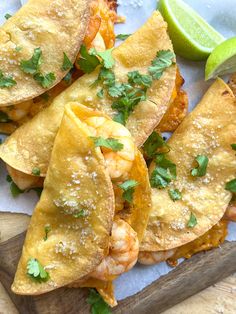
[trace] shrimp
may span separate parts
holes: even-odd
[[[109,255],[105,257],[95,270],[90,276],[102,280],[113,280],[117,276],[123,273],[128,271],[136,264],[138,256],[139,248],[139,243],[138,239],[137,234],[133,229],[128,223],[121,219],[116,219],[113,224],[112,232],[110,240],[110,246]]]
[[[42,187],[43,185],[44,178],[39,177],[26,174],[13,168],[8,165],[7,166],[7,170],[13,181],[21,190],[26,190],[32,188],[38,187]]]
[[[236,202],[231,202],[233,203],[230,203],[225,213],[224,218],[228,220],[236,222]]]
[[[106,164],[108,171],[112,180],[125,180],[128,176],[128,174],[132,167],[133,162],[135,158],[135,147],[134,142],[130,133],[126,127],[118,123],[108,119],[104,117],[90,117],[84,121],[90,129],[92,134],[96,137],[111,138],[118,140],[119,143],[123,144],[123,148],[119,151],[114,152],[110,149],[102,147],[101,148]]]
[[[146,265],[150,265],[159,263],[165,261],[174,255],[176,250],[175,249],[171,249],[171,250],[162,251],[154,252],[143,251],[139,252],[138,261],[140,263]]]

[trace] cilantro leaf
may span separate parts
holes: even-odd
[[[171,181],[176,179],[176,165],[169,160],[165,157],[165,154],[158,154],[155,161],[157,166],[156,166],[151,175],[150,179],[150,183],[152,187],[161,189],[167,187]]]
[[[123,191],[124,191],[122,196],[124,200],[125,200],[130,203],[132,203],[133,199],[133,195],[135,191],[135,189],[134,189],[139,183],[135,180],[128,180],[124,182],[123,183],[118,185]]]
[[[152,61],[152,65],[148,68],[148,70],[153,79],[157,80],[160,79],[165,70],[173,64],[173,59],[175,58],[175,54],[172,51],[168,50],[161,50],[157,52],[156,58]]]
[[[168,192],[168,193],[170,197],[173,201],[180,200],[182,199],[182,196],[181,192],[177,189],[170,189]]]
[[[104,147],[113,150],[115,152],[122,150],[124,146],[122,143],[118,143],[120,142],[116,139],[112,138],[108,138],[106,139],[102,137],[92,137],[90,138],[94,141],[95,147]]]
[[[0,123],[5,123],[11,121],[8,116],[7,113],[6,113],[2,111],[0,111]]]
[[[192,228],[197,225],[197,219],[195,215],[191,212],[190,218],[187,224],[187,227]]]
[[[207,156],[202,155],[198,155],[195,159],[198,164],[198,167],[195,168],[191,170],[191,175],[195,177],[195,176],[197,177],[201,177],[206,175],[207,168],[209,160]]]
[[[82,209],[78,211],[73,214],[73,216],[74,218],[78,218],[85,217],[85,211]]]
[[[157,151],[159,148],[168,147],[167,143],[165,141],[158,133],[154,131],[149,137],[146,141],[143,146],[144,151],[148,158],[153,158],[157,155]]]
[[[133,71],[128,73],[128,82],[131,84],[135,84],[141,86],[149,88],[152,84],[152,77],[149,75],[145,75],[141,74],[137,71]]]
[[[56,79],[55,74],[51,72],[49,73],[45,75],[44,75],[40,73],[36,73],[34,76],[34,80],[38,82],[43,88],[47,88],[51,87]]]
[[[73,68],[73,64],[72,63],[64,51],[63,54],[63,64],[61,69],[63,70],[61,71],[67,71]]]
[[[117,36],[116,34],[116,39],[124,41],[122,40],[125,40],[130,36],[132,35],[130,34],[118,34]]]
[[[231,144],[231,148],[234,150],[236,150],[236,144]]]
[[[14,198],[25,192],[26,191],[22,190],[15,184],[9,174],[6,178],[7,182],[9,182],[10,186],[10,190],[12,195]]]
[[[89,289],[89,295],[86,301],[87,301],[87,303],[91,305],[91,313],[94,314],[110,314],[112,313],[108,305],[103,299],[98,292],[94,289]]]
[[[231,192],[236,193],[236,179],[234,179],[226,183],[225,188],[227,190]]]
[[[12,15],[8,13],[6,13],[4,17],[5,17],[6,21],[7,20],[12,17]]]
[[[51,230],[51,226],[49,225],[45,225],[44,229],[45,233],[44,240],[45,242],[48,238],[48,234]]]
[[[101,68],[101,70],[99,74],[97,82],[103,82],[101,83],[107,87],[112,87],[115,83],[115,75],[111,70],[103,68]]]
[[[91,55],[88,51],[85,45],[82,45],[80,51],[80,58],[77,63],[79,64],[81,70],[85,73],[89,73],[93,72],[98,65],[100,65],[100,61],[97,57],[96,55]]]
[[[13,76],[5,76],[1,70],[0,71],[0,88],[9,88],[14,86],[17,84],[16,81],[11,77]]]
[[[107,69],[111,69],[114,66],[115,62],[112,56],[112,52],[113,48],[106,50],[103,52],[98,52],[97,55],[102,58],[104,67]]]
[[[33,56],[28,60],[21,60],[20,65],[21,70],[25,73],[34,75],[35,74],[39,71],[40,66],[42,63],[42,52],[41,48],[35,48],[34,51]]]
[[[109,87],[108,92],[108,93],[111,97],[116,98],[122,96],[123,92],[124,94],[125,88],[124,84],[119,83],[115,83],[114,85]]]
[[[104,97],[104,89],[102,89],[97,93],[97,97],[101,99]]]
[[[35,168],[32,169],[32,175],[36,176],[40,176],[40,169],[35,167]]]
[[[40,263],[37,259],[33,258],[31,258],[28,260],[27,267],[27,273],[30,277],[30,278],[39,282],[46,281],[50,278],[49,275],[49,274]]]

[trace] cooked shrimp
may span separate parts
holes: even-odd
[[[128,223],[121,219],[116,219],[113,224],[112,232],[110,240],[110,246],[109,255],[103,259],[103,260],[96,269],[90,276],[101,280],[113,280],[117,276],[123,273],[128,271],[136,264],[138,256],[139,248],[139,242],[137,236],[137,234]]]
[[[26,174],[13,168],[8,165],[7,166],[7,170],[13,181],[21,190],[26,190],[32,188],[38,187],[42,187],[43,185],[44,178],[39,177]]]
[[[236,222],[236,202],[232,202],[228,207],[225,213],[224,218],[228,220]]]
[[[150,252],[144,251],[139,252],[138,261],[140,263],[146,265],[150,265],[159,263],[165,261],[169,258],[173,256],[176,250],[172,249],[170,250],[154,252]]]
[[[119,151],[114,152],[110,149],[105,148],[101,148],[111,179],[116,180],[123,180],[127,178],[128,174],[131,169],[135,156],[135,148],[133,140],[129,131],[122,125],[118,123],[108,119],[104,117],[91,117],[87,119],[86,118],[85,123],[89,126],[93,136],[98,137],[102,137],[106,139],[111,138],[118,140],[119,143],[123,144],[123,148]]]

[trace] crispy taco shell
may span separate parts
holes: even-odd
[[[199,104],[185,119],[172,136],[168,143],[171,149],[167,156],[177,167],[177,179],[170,184],[170,187],[161,190],[157,189],[152,189],[152,201],[153,203],[148,225],[144,239],[141,245],[141,251],[152,251],[167,250],[178,247],[199,237],[213,227],[223,216],[232,196],[230,192],[225,190],[225,183],[235,178],[235,171],[236,163],[235,154],[230,145],[236,142],[236,105],[235,98],[232,92],[229,88],[221,79],[217,79],[207,92]],[[193,178],[190,174],[192,168],[196,167],[194,160],[197,155],[206,155],[209,159],[206,176],[198,177]],[[168,193],[169,188],[176,188],[182,192],[182,200],[172,201]],[[196,216],[197,223],[193,228],[187,227],[191,212]],[[150,171],[152,172],[154,165],[152,163]]]
[[[135,188],[134,194],[133,196],[133,200],[131,204],[127,204],[126,208],[119,212],[118,211],[118,216],[128,222],[131,226],[136,232],[138,236],[139,241],[141,242],[143,238],[147,225],[151,208],[151,189],[149,181],[148,170],[144,159],[140,151],[136,148],[136,154],[134,162],[131,170],[129,174],[129,179],[134,180],[138,182],[138,184]]]
[[[97,110],[101,110],[112,118],[114,113],[111,107],[112,100],[106,96],[101,100],[96,96],[101,87],[97,86],[92,88],[90,85],[96,80],[98,74],[98,70],[88,75],[85,75],[72,84],[69,88],[57,97],[55,99],[50,106],[41,112],[30,121],[18,129],[0,148],[0,157],[8,164],[14,168],[30,175],[33,168],[38,167],[41,171],[41,176],[45,176],[47,170],[54,139],[60,124],[63,115],[65,104],[71,101],[77,101],[84,105]],[[172,46],[167,33],[167,26],[158,12],[154,12],[150,18],[136,33],[132,35],[121,45],[113,50],[113,56],[116,61],[115,72],[118,79],[125,80],[127,72],[135,70],[146,73],[148,67],[156,55],[157,51],[168,49],[172,50]],[[160,80],[154,81],[153,85],[148,92],[148,100],[139,104],[129,118],[126,126],[134,137],[135,141],[138,146],[142,144],[160,121],[168,107],[172,92],[175,85],[176,69],[176,65],[172,65],[164,73]]]
[[[34,211],[28,230],[12,288],[14,293],[28,295],[41,294],[68,284],[85,276],[93,271],[107,253],[114,212],[114,198],[111,181],[105,167],[104,159],[99,148],[95,148],[88,129],[79,119],[71,106],[67,105],[60,128],[56,137],[42,195]],[[50,279],[45,282],[36,282],[27,275],[27,263],[30,258],[35,258],[49,271]],[[45,225],[50,225],[51,230],[45,242]],[[75,217],[82,208],[84,213],[82,217]],[[96,177],[92,174],[96,173]]]
[[[43,61],[39,70],[44,74],[51,72],[55,74],[56,79],[53,83],[54,86],[65,76],[67,71],[62,71],[63,59],[63,53],[66,53],[72,63],[75,61],[78,51],[84,37],[89,17],[89,0],[30,0],[12,17],[6,21],[4,25],[0,28],[0,68],[4,75],[12,75],[17,84],[10,88],[4,88],[0,89],[0,106],[12,105],[35,97],[45,92],[45,89],[35,81],[32,75],[26,74],[22,71],[19,65],[21,60],[27,60],[31,58],[35,48],[41,48],[43,55]],[[21,47],[21,51],[16,51],[17,47]]]

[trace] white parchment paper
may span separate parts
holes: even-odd
[[[236,0],[184,0],[189,4],[216,29],[220,32],[227,38],[236,36]],[[172,268],[168,267],[165,262],[160,264],[152,266],[145,266],[137,265],[129,272],[119,277],[115,282],[116,288],[116,296],[118,300],[125,298],[136,293],[163,275],[169,272]],[[157,2],[154,0],[118,0],[119,5],[119,13],[127,18],[125,25],[116,25],[116,33],[132,33],[143,24],[156,8]],[[182,74],[186,82],[184,87],[188,94],[190,101],[190,109],[191,111],[211,84],[204,82],[204,62],[190,62],[178,57],[178,62]],[[25,193],[13,200],[9,190],[9,186],[6,180],[6,173],[4,164],[0,161],[0,211],[5,211],[31,214],[34,207],[38,199],[35,192]],[[20,8],[21,4],[27,2],[27,0],[0,0],[0,25],[5,22],[4,15],[7,13],[13,14]],[[236,223],[231,223],[229,227],[229,234],[227,239],[231,241],[236,241]]]

